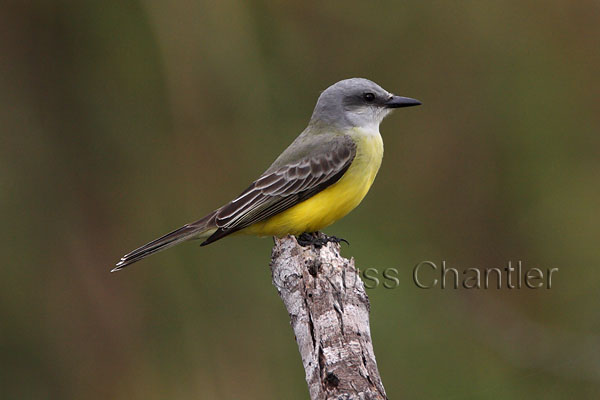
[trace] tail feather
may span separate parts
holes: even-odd
[[[184,241],[197,238],[204,238],[210,236],[216,228],[212,227],[212,221],[214,214],[211,214],[191,224],[187,224],[182,227],[152,241],[142,246],[123,256],[111,271],[112,273],[120,270],[131,264],[136,262],[148,256],[176,245]]]

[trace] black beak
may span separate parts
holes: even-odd
[[[384,104],[386,108],[398,108],[416,106],[423,104],[418,100],[412,98],[404,97],[394,95],[387,100]]]

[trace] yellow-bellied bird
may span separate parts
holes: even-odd
[[[204,239],[202,245],[209,244],[233,233],[241,233],[263,236],[299,235],[318,231],[330,225],[354,209],[362,200],[371,186],[381,164],[383,153],[383,144],[379,129],[380,122],[395,108],[415,106],[421,104],[418,100],[394,95],[367,79],[353,78],[338,82],[323,91],[318,100],[308,126],[259,178],[233,200],[197,221],[186,225],[138,248],[122,257],[112,271],[117,271],[152,254],[191,239]]]

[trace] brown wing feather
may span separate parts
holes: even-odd
[[[339,180],[350,166],[356,153],[356,146],[352,139],[346,136],[336,136],[329,142],[325,144],[320,152],[311,154],[296,161],[280,167],[273,171],[269,170],[253,183],[234,200],[217,210],[214,216],[218,230],[201,244],[203,245],[211,243],[227,235],[247,227],[256,222],[261,221],[288,209],[318,193]]]

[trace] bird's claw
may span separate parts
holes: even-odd
[[[297,237],[297,243],[304,247],[313,246],[318,249],[330,242],[339,243],[343,242],[349,245],[349,242],[345,239],[334,236],[329,236],[324,234],[320,235],[318,232],[314,233],[306,233],[306,232]]]

